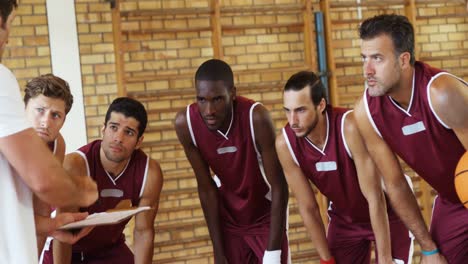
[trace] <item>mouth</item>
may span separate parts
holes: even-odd
[[[367,79],[366,82],[368,87],[372,87],[376,85],[377,84],[377,80],[373,79]]]
[[[112,145],[108,147],[110,148],[110,150],[114,152],[121,152],[122,150],[122,148],[118,146]]]
[[[214,117],[205,117],[204,119],[207,125],[213,126],[216,125],[217,121]]]
[[[49,137],[49,133],[46,132],[41,130],[36,130],[37,135],[40,137]]]

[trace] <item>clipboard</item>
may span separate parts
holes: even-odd
[[[130,200],[123,200],[113,209],[111,209],[105,212],[95,213],[87,216],[87,218],[82,220],[64,225],[57,229],[62,230],[78,229],[89,226],[94,226],[115,224],[119,223],[141,212],[146,211],[152,209],[148,206],[138,207],[131,207],[130,208],[131,204]]]

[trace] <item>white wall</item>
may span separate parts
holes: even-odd
[[[47,13],[50,43],[52,67],[53,74],[62,78],[69,83],[74,98],[74,102],[71,111],[68,113],[66,121],[61,131],[67,145],[66,150],[67,153],[73,151],[87,143],[85,116],[83,100],[83,94],[80,63],[75,7],[73,0],[47,0],[46,4],[47,8]]]

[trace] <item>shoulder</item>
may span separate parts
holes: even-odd
[[[176,130],[183,129],[187,127],[187,113],[186,109],[188,108],[185,108],[177,112],[175,119],[175,126]]]
[[[281,129],[279,133],[276,135],[275,144],[276,148],[282,150],[286,149],[287,148],[287,144],[285,138],[284,139],[283,129]]]
[[[254,106],[252,113],[252,119],[254,123],[263,123],[271,121],[271,119],[269,113],[269,112],[262,104],[258,103],[258,104]]]
[[[345,134],[345,136],[348,135],[352,135],[358,132],[357,127],[356,119],[355,118],[354,112],[355,111],[351,110],[347,112],[343,115],[342,125],[343,123],[343,130]]]
[[[459,96],[466,96],[467,92],[467,84],[461,80],[452,75],[448,74],[442,74],[435,78],[432,82],[429,88],[430,90],[431,99],[433,104],[438,105],[449,107],[451,103],[450,99],[455,99]]]

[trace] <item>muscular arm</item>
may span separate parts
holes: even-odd
[[[444,123],[453,129],[458,138],[466,150],[468,150],[468,85],[452,76],[446,75],[442,75],[434,80],[431,85],[430,90],[431,102],[434,110]]]
[[[223,245],[222,233],[220,225],[219,212],[219,205],[217,188],[211,177],[208,165],[192,142],[187,122],[185,109],[177,114],[175,122],[175,127],[178,138],[184,149],[186,155],[194,171],[197,180],[198,192],[201,204],[208,227],[213,246],[215,259],[215,263],[225,263],[225,257]]]
[[[86,206],[97,200],[97,188],[95,183],[89,180],[78,179],[74,179],[67,174],[58,160],[54,157],[50,151],[33,129],[30,128],[9,136],[0,138],[0,150],[20,176],[24,181],[41,200],[51,205],[60,206],[66,206],[75,205]]]
[[[134,238],[134,249],[135,263],[139,264],[148,263],[152,263],[154,247],[154,237],[155,231],[154,226],[154,222],[158,209],[160,195],[163,183],[163,178],[161,169],[158,163],[150,158],[149,163],[149,167],[146,182],[142,196],[138,206],[149,206],[153,209],[136,215],[135,219]]]
[[[348,114],[344,123],[344,134],[346,141],[351,153],[356,167],[360,189],[369,204],[369,212],[373,231],[375,235],[379,262],[386,263],[392,263],[391,246],[390,233],[386,202],[381,185],[381,179],[377,169],[374,164],[365,146],[362,138],[359,133],[353,113]]]
[[[281,249],[282,238],[286,228],[286,210],[288,202],[288,190],[287,186],[280,163],[278,159],[275,147],[275,131],[271,119],[267,110],[262,105],[258,105],[254,108],[253,115],[253,123],[257,148],[261,154],[266,176],[271,188],[271,214],[269,238],[267,248],[269,251]]]
[[[276,150],[285,175],[287,182],[295,196],[298,204],[300,213],[302,217],[308,233],[321,259],[326,260],[331,259],[331,254],[327,242],[325,228],[320,215],[319,207],[315,198],[315,195],[308,180],[298,165],[294,161],[290,153],[282,133],[280,133],[276,139]]]
[[[398,160],[385,141],[379,137],[371,125],[366,113],[364,103],[361,99],[355,106],[354,115],[360,132],[371,157],[382,174],[386,188],[386,192],[393,208],[407,227],[414,235],[416,239],[424,250],[430,251],[437,247],[431,237],[425,224],[415,197],[405,178]]]

